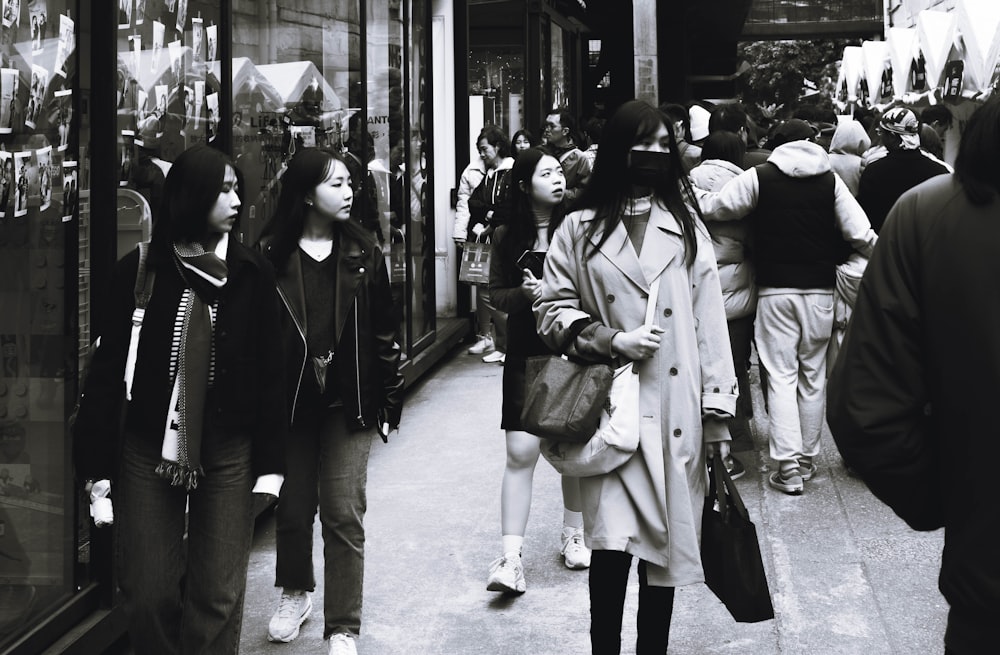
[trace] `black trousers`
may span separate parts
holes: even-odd
[[[617,551],[593,550],[589,573],[589,587],[591,607],[591,642],[593,655],[619,655],[621,650],[621,632],[628,577],[633,557],[627,553]],[[674,588],[649,586],[647,581],[646,562],[641,560],[638,565],[639,585],[636,655],[665,655],[667,650],[674,595]]]

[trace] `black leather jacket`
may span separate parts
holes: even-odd
[[[349,429],[359,430],[377,427],[377,421],[387,421],[392,429],[398,427],[402,410],[404,379],[399,370],[400,347],[396,340],[398,325],[390,291],[384,256],[374,242],[361,243],[345,237],[336,242],[333,254],[338,265],[335,295],[336,367],[329,374],[328,384],[334,384],[343,403]],[[286,310],[282,322],[283,340],[288,364],[287,389],[289,416],[293,422],[304,374],[310,374],[306,341],[306,311],[300,254],[297,250],[291,256],[285,269],[277,271],[277,291]],[[264,255],[274,262],[274,255],[268,242],[261,243]]]

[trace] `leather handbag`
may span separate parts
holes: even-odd
[[[706,584],[723,603],[737,622],[752,623],[775,618],[755,527],[738,492],[718,452],[709,463],[708,469],[710,488],[703,509],[701,555]]]
[[[600,421],[602,408],[607,400],[612,382],[613,370],[609,364],[585,364],[559,356],[529,358],[526,363],[526,382],[525,399],[521,415],[522,427],[536,436],[562,442],[584,444],[595,434]]]
[[[637,451],[639,440],[639,377],[632,362],[616,369],[607,401],[602,405],[599,426],[593,436],[584,443],[577,444],[542,438],[541,454],[560,474],[573,477],[585,477],[606,474],[626,463]]]

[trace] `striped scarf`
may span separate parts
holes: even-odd
[[[169,480],[173,486],[182,486],[189,491],[195,489],[204,472],[201,463],[201,450],[205,413],[205,403],[210,382],[214,352],[213,346],[214,314],[213,308],[222,287],[226,284],[228,272],[225,261],[228,239],[226,234],[214,252],[206,252],[199,243],[174,243],[175,264],[188,286],[179,304],[175,322],[171,358],[173,388],[169,405],[160,462],[156,469],[157,474]]]

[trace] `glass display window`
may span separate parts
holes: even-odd
[[[78,106],[77,3],[60,0],[4,0],[0,6],[0,329],[0,650],[43,620],[52,609],[75,591],[75,502],[65,426],[75,390],[76,358],[75,337],[75,230],[80,217],[79,143],[76,114]]]

